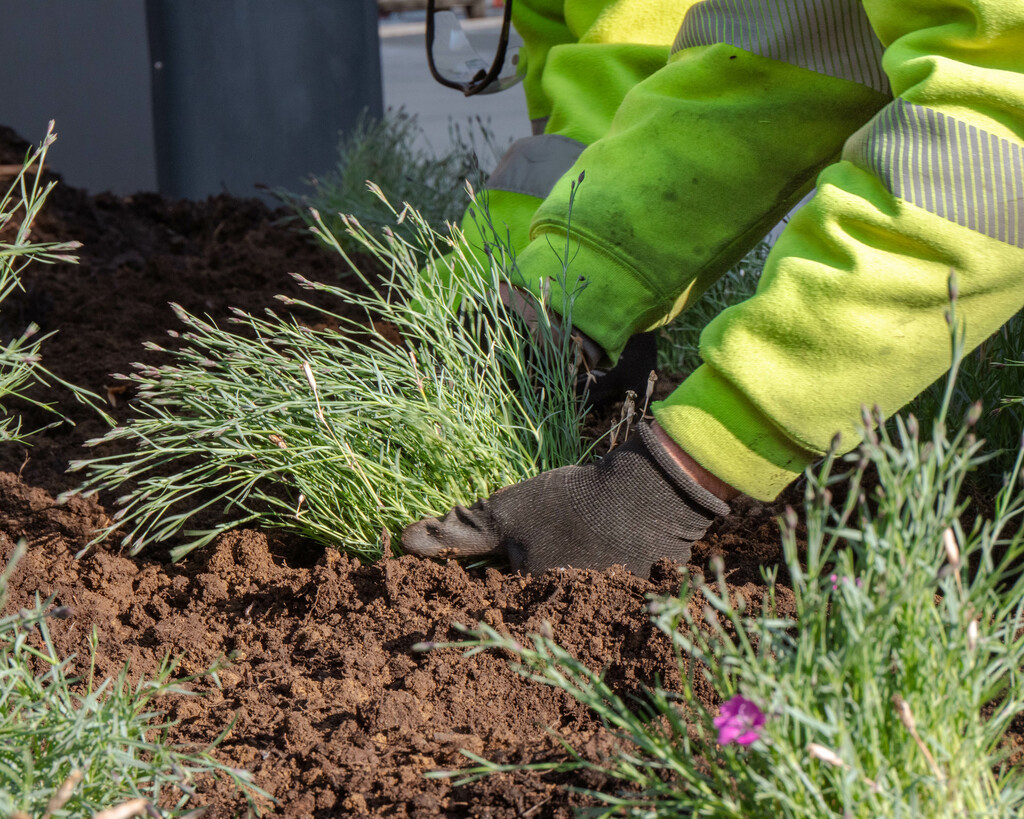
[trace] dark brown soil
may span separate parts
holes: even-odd
[[[235,530],[175,566],[158,553],[132,558],[102,546],[74,559],[107,515],[96,500],[57,505],[54,497],[75,482],[63,469],[103,427],[85,409],[75,408],[78,426],[44,430],[31,447],[0,446],[0,562],[23,537],[31,547],[12,581],[10,607],[26,605],[37,591],[73,609],[73,618],[53,625],[62,652],[84,654],[93,628],[99,633],[99,674],[116,674],[128,660],[135,675],[153,674],[167,654],[180,656],[182,673],[199,673],[219,659],[230,658],[219,688],[208,678],[193,685],[206,696],[173,700],[165,704],[178,723],[173,739],[203,747],[237,719],[216,755],[226,763],[247,768],[278,803],[269,810],[283,816],[395,816],[565,817],[586,800],[559,787],[568,777],[527,773],[500,775],[461,788],[423,774],[464,764],[461,748],[500,762],[532,762],[565,756],[545,729],[551,727],[596,759],[612,742],[598,720],[564,694],[522,679],[495,653],[463,658],[454,650],[414,653],[416,642],[453,640],[455,624],[486,623],[519,637],[549,626],[556,639],[626,695],[675,674],[671,652],[644,612],[647,594],[677,591],[675,567],[660,564],[649,582],[615,569],[600,573],[567,570],[532,578],[402,557],[367,566],[300,540],[253,529]],[[45,342],[45,364],[60,375],[102,395],[117,384],[110,376],[145,356],[143,340],[162,340],[175,321],[167,301],[222,319],[230,305],[259,311],[279,293],[296,294],[287,272],[296,270],[315,280],[337,280],[345,267],[258,201],[217,197],[204,202],[173,202],[148,194],[133,197],[93,196],[60,185],[39,222],[35,238],[83,241],[80,265],[35,266],[28,274],[28,292],[3,307],[4,336],[33,321],[58,334]],[[703,571],[712,555],[723,554],[732,590],[756,605],[763,591],[760,568],[781,558],[774,508],[748,502],[693,549],[692,568]],[[244,802],[216,787],[198,798],[217,817],[244,814]],[[20,161],[26,147],[10,132],[0,128],[0,166]],[[111,391],[113,415],[123,418],[125,397]],[[600,782],[577,774],[569,784],[593,786]]]
[[[455,639],[454,624],[484,622],[518,637],[549,627],[559,642],[594,669],[606,668],[607,678],[621,694],[636,693],[659,678],[672,683],[675,665],[666,640],[648,623],[644,599],[650,592],[673,593],[679,586],[673,566],[659,566],[651,582],[615,569],[602,573],[566,571],[529,579],[489,569],[468,572],[454,562],[439,564],[404,556],[364,567],[334,551],[324,552],[253,530],[234,531],[179,565],[124,556],[99,547],[77,561],[74,556],[104,515],[100,506],[79,500],[57,508],[47,490],[29,487],[12,474],[0,474],[0,558],[9,555],[16,537],[27,537],[32,547],[14,577],[12,607],[24,606],[38,589],[75,611],[72,621],[54,624],[61,650],[82,652],[93,627],[99,629],[99,675],[116,674],[129,659],[135,673],[153,673],[168,653],[182,656],[182,673],[199,673],[221,658],[232,659],[218,689],[209,681],[194,686],[207,696],[169,702],[171,715],[181,721],[174,739],[200,744],[210,742],[234,718],[238,721],[217,752],[218,758],[253,771],[259,785],[280,800],[276,811],[285,816],[567,816],[581,800],[558,788],[566,776],[503,775],[461,788],[422,776],[428,771],[462,766],[461,748],[500,762],[533,762],[563,756],[544,728],[551,727],[595,755],[611,741],[595,717],[564,694],[521,679],[502,656],[484,653],[465,660],[454,650],[413,653],[415,643]],[[728,561],[748,568],[777,556],[766,543],[764,554],[732,550]],[[211,816],[231,816],[242,806],[227,793],[204,794],[216,807]],[[738,576],[737,592],[759,597],[758,585]],[[715,546],[705,545],[695,563],[704,564]],[[576,777],[573,784],[601,784]]]

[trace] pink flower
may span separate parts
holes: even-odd
[[[760,727],[765,723],[766,717],[756,704],[739,695],[735,695],[721,706],[720,715],[713,720],[714,727],[719,729],[718,742],[722,745],[734,742],[740,745],[749,745],[760,737]]]

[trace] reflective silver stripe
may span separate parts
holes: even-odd
[[[848,140],[842,157],[870,171],[880,178],[893,195],[950,221],[1024,250],[1024,146],[928,108],[897,99]]]
[[[762,56],[802,67],[826,75],[859,83],[885,94],[891,93],[888,79],[880,66],[884,48],[873,31],[859,0],[704,0],[691,7],[685,16],[673,46],[673,54],[689,47],[726,43]]]
[[[520,139],[512,144],[488,180],[486,188],[525,194],[545,199],[556,183],[572,166],[586,147],[583,143],[558,135],[539,135]]]

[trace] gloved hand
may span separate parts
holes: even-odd
[[[655,332],[640,333],[630,338],[615,365],[609,367],[602,347],[574,327],[570,331],[578,344],[581,359],[576,384],[576,395],[594,410],[625,398],[628,391],[633,391],[638,397],[645,394],[651,372],[657,368],[657,341]],[[509,313],[521,321],[525,332],[536,335],[540,321],[537,314],[536,301],[523,294],[518,288],[503,283],[499,289],[501,301]],[[558,329],[557,316],[553,316],[554,329]]]
[[[402,549],[415,555],[437,557],[506,556],[516,571],[535,573],[562,566],[601,569],[617,563],[647,578],[653,563],[662,558],[687,562],[694,541],[699,539],[716,516],[728,513],[729,505],[693,481],[666,451],[649,425],[639,424],[636,437],[593,464],[559,468],[501,490],[467,508],[458,505],[441,519],[427,518],[408,526],[402,534]]]

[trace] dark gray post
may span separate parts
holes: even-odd
[[[0,0],[0,74],[5,79],[0,87],[0,123],[13,128],[30,143],[38,143],[45,134],[48,120],[55,119],[59,139],[49,157],[52,168],[62,173],[68,183],[94,192],[109,190],[119,194],[156,189],[145,8],[138,0],[92,0],[83,3],[64,0]]]
[[[147,0],[158,182],[162,193],[193,199],[225,191],[238,195],[255,195],[254,184],[297,188],[304,177],[334,166],[339,132],[350,129],[361,111],[380,116],[382,101],[376,1],[368,0]]]

